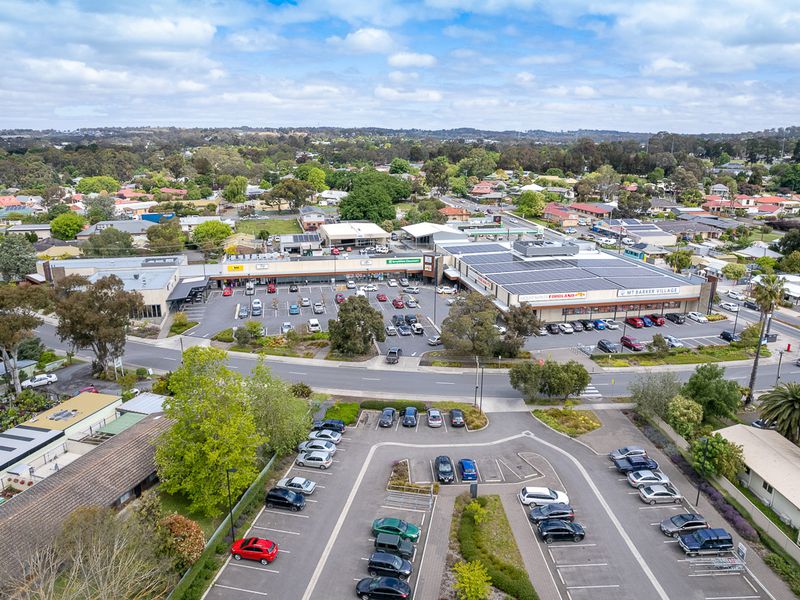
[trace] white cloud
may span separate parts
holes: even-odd
[[[422,54],[410,52],[399,52],[391,55],[388,59],[389,65],[399,68],[418,68],[431,67],[435,65],[437,61],[433,55],[427,54]]]
[[[566,63],[570,60],[570,56],[566,54],[541,54],[537,55],[529,55],[518,58],[516,62],[521,65],[546,65]]]
[[[110,30],[105,33],[115,40],[138,44],[197,45],[208,43],[213,39],[217,27],[208,22],[197,18],[157,19],[126,16],[121,18],[118,14],[100,17],[100,21],[105,21]]]
[[[649,76],[684,77],[693,73],[693,69],[688,63],[676,61],[668,57],[661,57],[653,60],[641,69],[642,74]]]
[[[392,101],[432,102],[438,102],[442,100],[442,94],[438,91],[429,89],[401,90],[386,86],[380,85],[375,88],[375,96],[382,99]]]
[[[527,86],[532,85],[536,78],[535,75],[527,71],[523,71],[516,74],[514,78],[516,83],[523,86]]]
[[[334,36],[328,38],[327,42],[347,51],[357,53],[390,53],[395,49],[396,43],[390,34],[385,30],[373,28],[362,28],[348,34],[345,38]]]
[[[594,96],[598,93],[594,88],[588,85],[581,85],[574,88],[573,92],[576,96],[585,98]]]
[[[441,31],[445,36],[458,39],[462,38],[474,41],[488,41],[492,36],[486,30],[482,30],[470,28],[459,25],[448,25]]]
[[[184,92],[198,92],[207,89],[207,85],[202,83],[191,80],[180,80],[176,85],[177,91]]]
[[[227,37],[227,41],[234,49],[244,52],[260,52],[274,50],[283,45],[286,41],[284,38],[272,31],[264,29],[253,29],[234,32]]]
[[[691,85],[685,82],[678,82],[678,83],[667,85],[655,85],[645,86],[644,91],[647,96],[658,99],[671,99],[686,100],[698,98],[704,95],[703,90],[697,87]]]
[[[401,84],[406,84],[414,81],[419,78],[419,74],[415,72],[409,71],[393,71],[388,74],[388,79],[394,83]]]

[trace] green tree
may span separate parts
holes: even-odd
[[[396,157],[390,162],[389,174],[403,174],[411,172],[411,166],[408,160]]]
[[[531,402],[537,399],[541,396],[542,379],[542,365],[531,362],[522,362],[513,364],[509,372],[509,376],[512,387],[518,391],[527,402]]]
[[[43,321],[37,312],[49,306],[51,299],[50,289],[42,286],[22,287],[15,285],[2,285],[0,289],[0,355],[5,369],[5,373],[9,375],[11,385],[18,395],[21,390],[18,366],[19,354],[23,345],[33,334],[35,330]]]
[[[517,306],[512,306],[505,315],[505,321],[509,330],[522,337],[527,337],[535,334],[537,330],[541,325],[541,320],[537,315],[537,310],[533,307],[524,303]]]
[[[283,456],[294,451],[297,444],[305,438],[310,424],[310,414],[308,402],[293,393],[293,387],[286,382],[272,375],[270,370],[261,360],[253,369],[246,381],[246,389],[258,433],[266,439],[265,452]]]
[[[543,215],[546,203],[545,197],[541,192],[525,191],[518,198],[516,204],[516,212],[521,216],[525,218],[540,217]]]
[[[236,341],[237,345],[244,347],[248,346],[252,342],[253,338],[252,334],[247,327],[238,327],[234,333],[234,337]]]
[[[705,418],[712,417],[732,417],[738,409],[741,401],[741,392],[736,382],[725,378],[725,369],[715,364],[709,363],[698,366],[687,382],[683,387],[682,392],[684,396],[702,405]]]
[[[287,204],[290,210],[297,210],[301,207],[307,204],[310,197],[314,191],[313,187],[308,182],[297,179],[290,178],[279,181],[276,185],[263,195],[264,198],[268,204],[279,207]]]
[[[307,181],[316,192],[320,192],[328,189],[326,182],[326,174],[324,170],[315,166],[309,170],[304,180]]]
[[[151,252],[158,254],[170,254],[180,252],[184,246],[185,236],[181,229],[180,223],[178,217],[174,217],[170,219],[164,219],[159,223],[150,227],[147,231],[148,247]]]
[[[666,371],[664,372],[649,372],[638,375],[631,383],[628,388],[632,401],[636,403],[637,409],[640,413],[647,415],[654,415],[665,418],[668,402],[681,392],[681,383],[673,372]]]
[[[487,357],[492,356],[493,351],[500,339],[500,334],[495,325],[498,312],[491,299],[476,292],[470,292],[462,301],[451,306],[448,316],[443,320],[441,336],[444,347],[453,354],[460,356],[476,356]]]
[[[662,334],[659,333],[654,335],[650,343],[648,343],[648,350],[661,357],[665,356],[669,353],[670,347],[666,340]]]
[[[775,258],[769,257],[758,257],[754,262],[758,265],[759,269],[762,273],[770,275],[775,273],[774,272],[778,264],[778,262]]]
[[[792,229],[773,243],[773,248],[777,251],[786,256],[796,251],[800,251],[800,229]]]
[[[221,251],[224,240],[228,238],[232,233],[231,227],[227,224],[220,221],[206,221],[196,226],[192,233],[192,239],[205,254],[209,254]]]
[[[57,216],[50,222],[51,228],[51,234],[54,238],[62,240],[70,240],[75,239],[76,235],[82,230],[85,224],[84,218],[72,211],[68,211]]]
[[[738,281],[744,277],[746,273],[746,266],[736,263],[730,263],[725,265],[722,269],[722,274],[727,278],[734,281]]]
[[[470,562],[459,561],[453,567],[456,581],[452,584],[458,600],[488,600],[491,589],[491,579],[483,563],[479,560],[475,560]]]
[[[468,195],[469,188],[465,177],[462,176],[458,177],[449,177],[449,187],[452,194],[455,195],[464,197]]]
[[[131,256],[136,254],[131,234],[117,229],[113,227],[106,227],[96,234],[92,235],[80,245],[85,256],[90,257],[110,257]]]
[[[645,195],[639,192],[624,192],[618,200],[618,207],[614,214],[616,218],[641,218],[651,207],[651,202]]]
[[[243,203],[246,199],[246,191],[248,183],[247,178],[241,175],[232,178],[228,184],[225,187],[222,194],[226,201],[233,203]]]
[[[377,224],[385,220],[395,219],[396,212],[391,200],[389,193],[386,189],[376,185],[360,186],[350,192],[341,202],[339,208],[340,217],[344,220],[367,220]]]
[[[0,237],[0,274],[5,282],[9,282],[18,281],[26,275],[36,272],[36,262],[35,249],[31,243],[24,236],[20,235],[11,234]]]
[[[677,395],[667,403],[666,416],[666,422],[679,434],[687,439],[693,438],[703,419],[703,407],[698,403],[681,395]]]
[[[385,340],[385,333],[382,313],[371,307],[367,299],[361,296],[352,296],[339,306],[338,319],[329,321],[329,336],[332,350],[346,356],[358,356],[367,354],[373,343],[373,339],[381,342]]]
[[[494,172],[497,167],[497,160],[499,157],[499,153],[488,151],[483,148],[474,148],[468,152],[467,156],[458,162],[457,166],[459,174],[469,177],[474,177],[481,179]]]
[[[101,221],[113,220],[115,216],[115,203],[114,199],[106,194],[102,194],[93,198],[89,198],[85,203],[86,209],[86,217],[90,224],[95,224]]]
[[[791,441],[796,444],[800,443],[800,383],[794,382],[788,382],[778,386],[760,397],[761,409],[761,417],[775,425],[778,432]]]
[[[688,250],[678,250],[671,253],[665,258],[665,262],[672,267],[675,272],[680,272],[690,267],[692,263],[691,256],[692,258],[692,252]]]
[[[91,283],[85,276],[71,275],[59,281],[55,289],[56,296],[55,313],[59,321],[56,332],[62,341],[68,340],[75,349],[91,348],[95,356],[93,367],[96,373],[104,372],[110,360],[122,357],[131,316],[140,313],[144,307],[142,296],[138,292],[125,290],[122,280],[115,275],[105,276]]]
[[[733,481],[744,468],[742,447],[727,440],[718,433],[714,434],[706,438],[700,438],[693,441],[690,448],[692,462],[696,469],[704,475],[719,475]]]
[[[760,275],[758,282],[753,286],[751,294],[761,313],[762,326],[759,341],[763,340],[766,332],[767,324],[771,321],[770,316],[779,302],[783,299],[785,290],[785,280],[773,274]],[[756,346],[756,350],[749,382],[749,387],[746,404],[752,403],[762,346],[759,342]]]
[[[512,366],[509,376],[511,385],[522,394],[526,401],[532,401],[542,396],[555,397],[562,397],[566,400],[568,396],[580,394],[590,383],[591,378],[584,366],[574,360],[563,364],[551,360],[547,360],[541,363],[519,363]]]
[[[780,260],[779,264],[779,268],[782,272],[794,274],[795,273],[800,273],[800,251],[795,251]]]
[[[169,386],[173,396],[165,401],[164,410],[166,416],[174,421],[174,425],[162,435],[157,445],[155,457],[161,485],[166,492],[182,494],[189,502],[189,510],[210,516],[218,514],[227,503],[226,471],[230,476],[230,486],[233,497],[238,498],[258,474],[257,451],[265,439],[257,432],[254,416],[250,410],[246,386],[241,375],[227,367],[227,354],[221,349],[195,346],[184,352],[182,365],[171,374]]]
[[[448,189],[449,179],[448,169],[450,164],[445,156],[439,156],[424,163],[423,168],[427,185],[439,195],[446,193]]]
[[[80,180],[76,186],[76,191],[83,194],[107,192],[108,193],[114,193],[120,189],[120,185],[118,181],[112,177],[106,176],[95,176],[91,177],[85,177]]]

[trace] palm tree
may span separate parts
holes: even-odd
[[[761,418],[775,425],[778,432],[785,437],[796,444],[800,441],[800,383],[790,382],[782,385],[761,396]]]
[[[748,394],[745,403],[748,404],[752,402],[761,350],[767,324],[775,307],[779,301],[783,299],[784,293],[785,280],[773,274],[761,275],[759,280],[752,289],[752,295],[761,313],[761,329],[756,348],[756,352],[750,377]]]

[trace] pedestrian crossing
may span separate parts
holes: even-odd
[[[601,399],[602,395],[600,391],[593,385],[588,385],[585,389],[580,395],[581,398],[596,399]]]

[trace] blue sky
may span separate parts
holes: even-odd
[[[121,125],[228,126],[369,126],[403,128],[568,129],[579,128],[685,132],[742,131],[800,124],[800,16],[794,0],[633,0],[415,0],[177,1],[66,1],[0,0],[0,127],[63,128]]]

